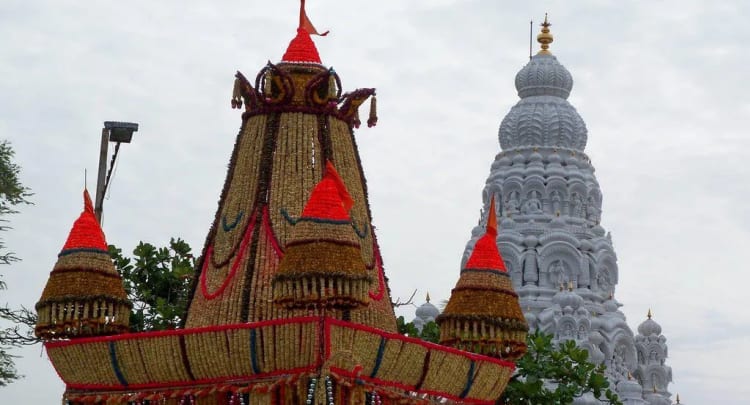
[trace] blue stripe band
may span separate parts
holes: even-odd
[[[109,345],[109,349],[111,364],[117,378],[121,385],[126,386],[128,385],[126,380],[119,367],[116,355],[115,346],[115,342],[110,340]]]
[[[474,375],[475,363],[472,359],[468,373],[466,386],[460,395],[459,398],[465,398],[468,394],[470,390],[473,385],[474,379]]]
[[[386,338],[382,337],[381,338],[376,359],[375,365],[371,374],[370,377],[373,378],[376,376],[383,359],[386,342]]]
[[[254,374],[259,374],[260,372],[257,362],[256,343],[257,341],[256,330],[251,328],[250,333],[250,354],[251,366]]]

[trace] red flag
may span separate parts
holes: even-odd
[[[299,28],[303,29],[311,35],[326,36],[330,31],[326,31],[322,34],[317,31],[310,20],[307,16],[305,10],[305,0],[301,0],[300,9],[300,19]]]

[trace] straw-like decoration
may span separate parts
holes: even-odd
[[[35,306],[38,316],[34,334],[45,340],[116,334],[128,331],[130,311],[132,305],[127,298],[120,276],[117,272],[108,253],[104,235],[94,215],[92,204],[88,192],[84,190],[84,209],[79,218],[75,221],[39,301]]]

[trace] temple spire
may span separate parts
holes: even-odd
[[[544,21],[541,25],[542,27],[541,33],[537,35],[537,40],[541,45],[541,49],[537,54],[550,55],[552,53],[548,50],[549,48],[549,44],[553,42],[553,36],[550,32],[549,28],[552,24],[547,21],[549,20],[546,12]]]

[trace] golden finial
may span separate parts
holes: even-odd
[[[537,40],[541,45],[541,50],[537,53],[540,54],[551,55],[551,52],[547,49],[549,49],[549,44],[553,42],[553,37],[550,33],[550,29],[548,28],[552,25],[548,21],[547,13],[545,13],[545,18],[543,23],[541,24],[542,28],[541,33],[537,35]]]
[[[680,405],[678,404],[680,404],[680,398],[679,394],[676,394],[676,404]]]
[[[428,291],[426,294],[426,302],[429,303],[430,301],[430,296]]]
[[[647,314],[647,318],[650,319],[652,318],[652,313],[650,307]]]
[[[628,371],[627,375],[627,379],[630,380],[634,379],[633,378],[633,377],[630,371]]]
[[[568,291],[571,292],[572,292],[574,288],[573,283],[574,282],[570,281],[568,283]]]

